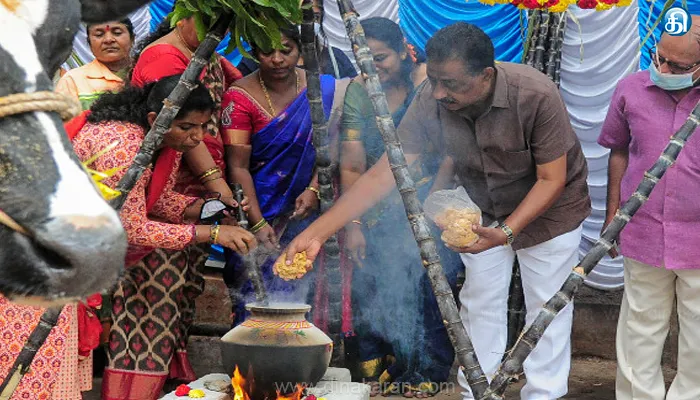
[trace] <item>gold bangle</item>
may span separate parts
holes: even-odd
[[[263,217],[258,223],[253,226],[250,230],[251,233],[255,234],[261,230],[263,228],[268,225],[268,223]]]
[[[308,190],[309,190],[315,193],[318,199],[320,200],[320,193],[319,189],[315,188],[311,186],[310,186],[305,189]]]
[[[223,178],[221,176],[215,177],[217,176],[212,176],[207,179],[203,180],[200,180],[200,183],[203,184],[216,180],[221,179]]]
[[[220,225],[212,225],[210,228],[210,243],[213,244],[218,244],[218,238],[220,229]]]
[[[201,181],[206,178],[218,172],[220,173],[221,172],[219,168],[217,166],[206,171],[199,176],[198,179]]]

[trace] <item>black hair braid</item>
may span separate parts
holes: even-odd
[[[112,121],[129,122],[140,126],[145,129],[149,128],[147,117],[149,111],[147,104],[148,95],[150,91],[155,83],[151,83],[142,88],[134,86],[126,86],[120,92],[103,94],[91,106],[90,113],[87,118],[88,122],[97,123],[108,121]]]
[[[97,101],[92,105],[90,114],[87,119],[92,123],[97,123],[109,121],[129,122],[140,126],[147,130],[151,127],[148,122],[148,114],[152,112],[159,113],[163,106],[164,100],[168,97],[178,84],[181,74],[164,77],[157,81],[146,85],[142,88],[130,85],[116,93],[107,93],[99,97]],[[197,84],[185,101],[175,118],[183,116],[192,111],[214,111],[215,105],[207,89],[199,82],[194,82]]]

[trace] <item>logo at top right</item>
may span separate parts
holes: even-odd
[[[664,31],[672,36],[680,36],[685,34],[689,31],[691,24],[691,17],[689,12],[685,9],[681,7],[671,7],[664,15],[663,21]]]

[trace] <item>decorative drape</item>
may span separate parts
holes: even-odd
[[[525,24],[525,15],[517,8],[511,5],[498,4],[491,6],[474,1],[456,0],[442,0],[438,1],[424,0],[399,0],[399,12],[400,22],[408,40],[419,48],[423,48],[430,37],[440,28],[459,21],[467,22],[477,25],[487,33],[494,43],[496,58],[501,61],[521,62]]]
[[[338,9],[337,0],[323,0],[325,14],[323,24],[323,28],[328,40],[329,44],[342,50],[347,54],[350,60],[354,63],[355,59],[351,49],[351,45],[347,35],[343,21]],[[396,22],[399,22],[399,5],[398,0],[354,0],[353,5],[359,14],[360,20],[372,17],[382,17],[390,19]]]
[[[606,202],[608,150],[603,148],[596,143],[613,92],[618,81],[628,74],[637,70],[639,38],[637,17],[638,7],[635,0],[631,6],[600,12],[570,8],[574,18],[580,23],[580,29],[571,17],[567,22],[567,29],[562,50],[561,75],[561,92],[568,109],[575,130],[581,142],[588,164],[589,173],[588,182],[593,209],[591,215],[584,223],[580,250],[582,257],[597,240],[605,217]],[[613,259],[606,255],[592,272],[586,282],[589,286],[608,290],[621,287],[623,283],[623,274],[621,258]],[[583,43],[583,55],[581,59],[581,44]]]

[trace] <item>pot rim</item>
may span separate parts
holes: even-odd
[[[256,302],[247,304],[245,308],[250,312],[253,312],[269,314],[289,314],[306,313],[311,310],[311,306],[303,303],[288,303],[278,302],[280,303],[271,302],[267,305]]]

